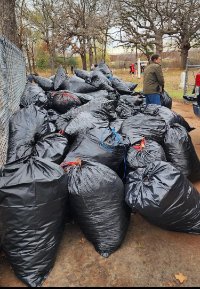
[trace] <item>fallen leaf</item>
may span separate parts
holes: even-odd
[[[175,275],[176,280],[177,280],[182,284],[188,280],[188,278],[181,273]]]

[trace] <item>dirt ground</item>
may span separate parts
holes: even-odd
[[[127,236],[121,248],[108,259],[105,259],[98,255],[91,244],[85,239],[79,228],[74,225],[67,226],[65,232],[57,257],[57,260],[54,268],[43,286],[48,287],[137,287],[200,287],[200,281],[199,267],[200,257],[200,236],[165,231],[150,224],[138,215],[133,215]],[[195,117],[193,113],[192,105],[181,102],[174,102],[173,109],[184,117],[191,125],[197,129],[190,133],[200,158],[200,120]],[[0,287],[25,287],[15,276],[5,258],[6,257],[0,256]],[[176,279],[175,275],[181,273],[188,279],[182,284]],[[200,182],[194,184],[200,192]]]

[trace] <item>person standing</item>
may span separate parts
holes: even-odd
[[[135,72],[135,67],[133,63],[130,65],[130,74],[134,74]]]
[[[164,90],[164,78],[161,66],[161,59],[160,55],[156,54],[155,54],[153,55],[152,55],[150,64],[145,68],[144,73],[143,92],[146,97],[146,104],[154,104],[161,105],[161,94]]]

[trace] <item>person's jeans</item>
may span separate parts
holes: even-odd
[[[162,105],[161,104],[161,99],[160,94],[147,94],[145,95],[146,99],[146,103],[147,105],[152,104]]]

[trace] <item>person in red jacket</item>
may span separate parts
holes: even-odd
[[[135,68],[134,64],[131,64],[130,67],[130,74],[134,74],[135,72]]]

